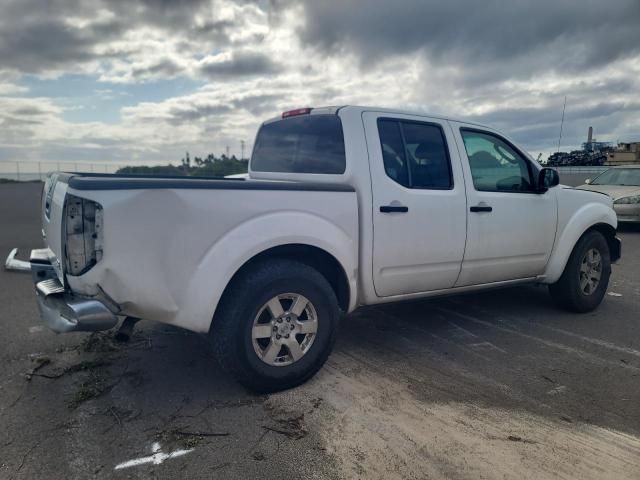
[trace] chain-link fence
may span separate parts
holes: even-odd
[[[52,161],[0,161],[0,179],[5,179],[19,181],[32,181],[43,180],[49,172],[56,171],[60,171],[90,173],[115,173],[117,170],[126,166],[145,166],[168,165],[172,162],[142,162],[138,161],[128,162],[82,162],[62,161],[58,162]]]

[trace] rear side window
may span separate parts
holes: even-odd
[[[451,189],[453,185],[449,155],[443,131],[440,126],[432,124],[391,119],[378,119],[378,125],[384,165],[386,174],[396,182],[408,188],[439,189]]]
[[[345,172],[346,164],[343,132],[340,118],[336,115],[324,115],[318,114],[293,117],[265,124],[261,128],[258,133],[251,161],[251,170],[261,172],[328,174],[341,174]]]

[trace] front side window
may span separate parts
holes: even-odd
[[[251,160],[251,170],[259,172],[299,173],[324,174],[343,174],[346,168],[345,147],[341,119],[336,115],[317,114],[292,117],[264,124],[259,130]]]
[[[504,192],[533,192],[533,184],[529,164],[524,157],[507,143],[495,135],[484,132],[462,129],[461,132],[470,166],[475,189],[479,191]]]
[[[432,124],[391,119],[378,119],[378,126],[385,172],[391,179],[408,188],[439,189],[451,189],[453,185],[450,162],[446,143],[441,127]]]

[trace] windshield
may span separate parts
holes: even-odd
[[[591,183],[591,185],[607,185],[630,186],[640,186],[640,168],[633,168],[621,169],[613,168],[606,171],[594,179]]]

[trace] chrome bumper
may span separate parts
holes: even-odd
[[[32,250],[30,264],[38,305],[43,319],[50,329],[58,333],[63,333],[75,331],[96,331],[109,329],[117,325],[117,317],[100,301],[75,295],[65,290],[57,276],[48,258],[46,250]]]
[[[15,271],[30,271],[31,267],[29,262],[23,260],[19,260],[15,258],[18,252],[18,248],[13,248],[9,254],[5,262],[5,269]]]

